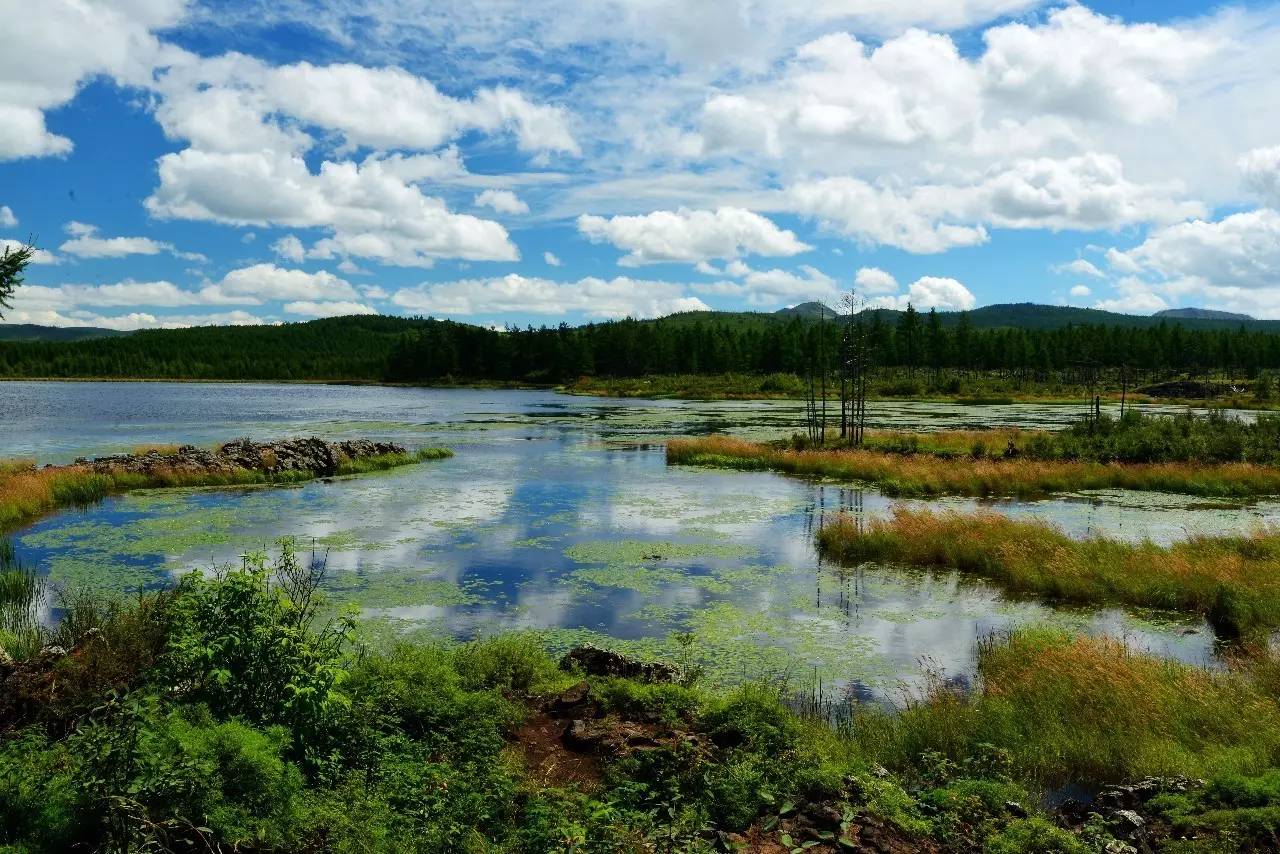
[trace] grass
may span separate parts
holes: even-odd
[[[337,474],[344,475],[367,473],[383,471],[423,461],[446,459],[454,455],[452,450],[445,448],[423,448],[415,452],[400,454],[384,454],[356,459],[348,459],[339,466]]]
[[[1121,604],[1203,614],[1222,634],[1237,635],[1280,625],[1280,531],[1260,531],[1245,536],[1199,536],[1165,547],[1146,542],[1132,543],[1097,535],[1077,541],[1042,520],[1015,520],[996,512],[937,512],[896,507],[890,519],[873,519],[864,524],[845,514],[824,525],[817,534],[818,549],[827,557],[846,564],[874,561],[954,568],[991,579],[1008,588],[1072,602]]]
[[[24,461],[0,461],[0,531],[21,524],[44,513],[65,507],[89,504],[113,494],[144,488],[230,486],[303,482],[314,479],[315,474],[307,471],[286,471],[274,473],[256,469],[239,469],[228,471],[195,471],[157,467],[148,474],[115,470],[108,473],[96,472],[87,466],[75,465],[38,468]],[[426,448],[410,454],[390,454],[348,461],[339,470],[340,475],[379,471],[427,460],[441,459],[453,455],[448,449]]]
[[[970,442],[973,434],[965,433],[960,439],[921,438],[918,452],[879,449],[894,442],[892,436],[871,437],[870,447],[802,450],[720,436],[670,440],[667,444],[667,463],[747,470],[773,470],[792,474],[871,483],[889,496],[927,496],[949,494],[984,497],[1011,496],[1030,498],[1060,492],[1113,488],[1177,493],[1213,497],[1247,497],[1280,493],[1280,467],[1249,462],[1229,463],[1170,462],[1154,463],[1131,463],[990,456],[985,450],[981,456],[927,452],[930,443]],[[995,442],[1007,434],[993,430]]]
[[[978,761],[993,748],[1004,753],[1015,777],[1037,787],[1053,787],[1068,782],[1118,782],[1153,775],[1215,776],[1264,773],[1280,761],[1280,706],[1275,695],[1277,660],[1268,654],[1241,663],[1231,671],[1217,673],[1136,653],[1113,639],[1075,636],[1054,629],[1028,628],[982,641],[978,654],[979,691],[966,694],[940,684],[899,714],[863,713],[854,726],[861,749],[890,767],[910,773],[923,771],[921,757],[933,754],[959,766]]]

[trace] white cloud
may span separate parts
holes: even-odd
[[[300,239],[294,235],[290,234],[282,237],[269,246],[277,256],[292,263],[302,263],[306,256],[305,248]]]
[[[213,288],[211,292],[224,299],[240,298],[251,301],[290,300],[310,301],[354,299],[357,295],[355,290],[348,282],[325,271],[310,273],[300,270],[283,269],[271,264],[262,263],[228,272]]]
[[[370,315],[377,314],[376,310],[361,303],[350,301],[317,302],[313,301],[295,301],[284,304],[284,309],[287,313],[310,317],[332,317],[354,315]]]
[[[816,218],[830,228],[868,243],[889,245],[917,253],[937,253],[956,247],[980,245],[988,240],[986,225],[1017,229],[1088,230],[1111,229],[1149,222],[1171,222],[1205,212],[1201,204],[1177,200],[1177,187],[1138,185],[1125,179],[1120,161],[1108,155],[1090,154],[1058,160],[1045,158],[1017,160],[1010,167],[990,173],[972,184],[925,184],[903,192],[847,177],[796,184],[784,194],[786,207]]]
[[[889,273],[881,269],[873,267],[863,267],[856,272],[854,281],[856,290],[864,294],[880,294],[897,292],[899,286],[897,280]]]
[[[206,220],[238,225],[327,228],[333,233],[312,247],[310,258],[359,257],[402,266],[431,266],[436,257],[512,261],[520,256],[499,223],[451,212],[442,200],[424,195],[420,189],[389,173],[382,162],[371,157],[360,164],[347,161],[324,161],[317,174],[310,171],[301,156],[267,152],[212,153],[190,148],[159,158],[160,185],[145,204],[158,217]]]
[[[1101,279],[1107,278],[1106,274],[1090,261],[1082,258],[1078,258],[1070,262],[1054,266],[1052,270],[1057,273],[1083,275]]]
[[[508,190],[486,189],[476,196],[473,203],[476,207],[491,207],[495,212],[515,215],[529,213],[529,206],[513,192]]]
[[[1144,285],[1137,283],[1122,283],[1117,288],[1121,295],[1114,298],[1096,301],[1093,307],[1101,310],[1131,314],[1149,314],[1168,308],[1169,304],[1161,297]]]
[[[607,219],[598,216],[584,215],[577,219],[578,230],[593,242],[606,242],[629,252],[619,262],[623,267],[665,262],[695,263],[712,259],[732,259],[744,254],[772,256],[791,256],[813,248],[798,240],[793,232],[780,229],[769,219],[742,208],[722,207],[715,210],[656,211],[641,216],[617,216]]]
[[[0,206],[0,227],[12,227],[18,225],[18,219],[9,206]]]
[[[1054,11],[1045,24],[1037,26],[1013,23],[987,30],[983,37],[987,47],[979,63],[987,87],[995,96],[1009,100],[1018,107],[1091,119],[1141,124],[1173,115],[1178,102],[1171,84],[1183,79],[1223,47],[1219,40],[1201,33],[1155,24],[1127,24],[1098,14],[1082,6],[1073,5]]]
[[[102,74],[123,85],[145,85],[155,64],[178,52],[161,44],[152,32],[178,23],[185,11],[187,0],[42,0],[37,4],[20,9],[14,4],[6,4],[4,50],[0,52],[0,160],[65,154],[72,149],[72,140],[47,130],[44,114],[73,100],[83,79]]]
[[[1081,298],[1090,296],[1092,293],[1091,289],[1087,286],[1083,285],[1076,285],[1071,288],[1069,292],[1071,296]]]
[[[722,281],[708,284],[696,284],[692,286],[695,291],[713,295],[738,297],[756,306],[787,304],[811,300],[832,301],[838,296],[838,289],[835,281],[820,270],[806,265],[801,267],[799,273],[778,269],[762,271],[747,269],[742,265],[727,273],[741,276],[741,282]]]
[[[1122,294],[1115,300],[1105,301],[1108,306],[1125,306],[1135,311],[1163,307],[1171,301],[1196,303],[1268,317],[1280,317],[1280,211],[1264,208],[1230,215],[1218,220],[1193,220],[1152,231],[1140,245],[1128,250],[1111,249],[1106,255],[1114,268],[1129,274],[1117,284]]]
[[[157,315],[146,312],[131,312],[126,314],[105,316],[85,311],[66,313],[49,309],[19,309],[4,318],[6,323],[27,323],[59,327],[94,327],[128,331],[151,328],[182,328],[204,325],[257,325],[265,323],[263,319],[239,310],[229,312],[194,315]]]
[[[145,237],[119,237],[105,238],[97,237],[97,227],[76,222],[68,223],[67,232],[73,236],[58,248],[63,253],[86,258],[118,258],[134,255],[154,255],[175,251],[171,244],[156,241]]]
[[[910,304],[917,309],[928,309],[933,308],[946,311],[966,311],[975,307],[977,298],[962,284],[953,278],[921,277],[909,286],[906,294],[894,296],[882,296],[868,301],[867,305],[871,308],[889,308],[903,310]]]
[[[554,267],[558,267],[562,265],[561,260],[553,253],[549,251],[545,251],[543,254],[544,262],[548,265]]]
[[[1274,208],[1280,208],[1280,146],[1261,148],[1252,150],[1240,158],[1238,162],[1246,187],[1263,198],[1268,205]]]
[[[609,280],[590,277],[567,283],[510,273],[501,277],[424,284],[399,290],[391,296],[393,304],[417,313],[446,316],[497,315],[507,313],[552,314],[581,313],[592,318],[651,317],[684,311],[703,310],[709,308],[701,300],[685,295],[683,285],[657,281],[648,281],[619,277]]]
[[[833,33],[802,46],[781,81],[749,92],[711,96],[703,110],[703,132],[709,150],[752,149],[776,157],[807,145],[908,145],[928,139],[945,139],[967,131],[980,115],[980,78],[948,37],[913,30],[872,50],[847,33]]]

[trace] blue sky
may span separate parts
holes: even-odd
[[[0,241],[35,239],[43,250],[4,321],[122,328],[290,321],[347,313],[425,314],[481,323],[560,323],[703,308],[768,310],[851,291],[868,305],[962,308],[1012,300],[1090,306],[1135,313],[1196,304],[1280,318],[1280,5],[1126,1],[1068,5],[1021,0],[730,0],[627,0],[440,3],[436,0],[47,0],[33,8],[0,0],[12,33],[0,64]]]

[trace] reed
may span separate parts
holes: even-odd
[[[937,512],[896,507],[891,518],[861,521],[844,514],[825,524],[816,535],[821,553],[844,564],[877,561],[952,568],[989,578],[1007,588],[1066,601],[1086,603],[1108,602],[1202,614],[1224,635],[1238,635],[1263,627],[1280,626],[1280,532],[1264,529],[1245,536],[1199,536],[1165,547],[1147,541],[1135,543],[1098,536],[1074,540],[1052,525],[1038,520],[1016,520],[995,512]]]
[[[799,450],[721,436],[670,440],[667,445],[667,463],[747,470],[773,470],[792,474],[871,483],[890,496],[926,496],[948,494],[987,497],[1008,496],[1030,498],[1060,492],[1119,488],[1218,497],[1247,497],[1280,493],[1280,467],[1247,462],[1229,463],[1170,462],[1156,463],[1131,463],[1044,459],[902,452],[870,448]]]
[[[1047,787],[1073,781],[1114,782],[1150,775],[1210,776],[1260,772],[1280,760],[1280,706],[1266,676],[1277,664],[1270,654],[1242,662],[1228,672],[1214,672],[1137,653],[1115,639],[1071,635],[1060,630],[1034,627],[990,637],[979,643],[977,691],[963,692],[939,682],[898,714],[864,713],[853,730],[865,753],[891,767],[907,768],[932,751],[958,763],[972,763],[997,746],[1020,777]]]

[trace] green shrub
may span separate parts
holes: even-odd
[[[348,675],[341,656],[354,627],[350,618],[335,619],[321,626],[315,626],[321,569],[301,565],[290,542],[285,540],[275,564],[269,568],[263,554],[246,556],[242,568],[227,568],[211,580],[196,574],[185,576],[173,603],[169,638],[161,675],[166,685],[179,686],[190,700],[206,703],[218,718],[238,716],[258,725],[284,724],[292,735],[295,752],[313,772],[333,762],[349,718],[349,699],[339,690]]]

